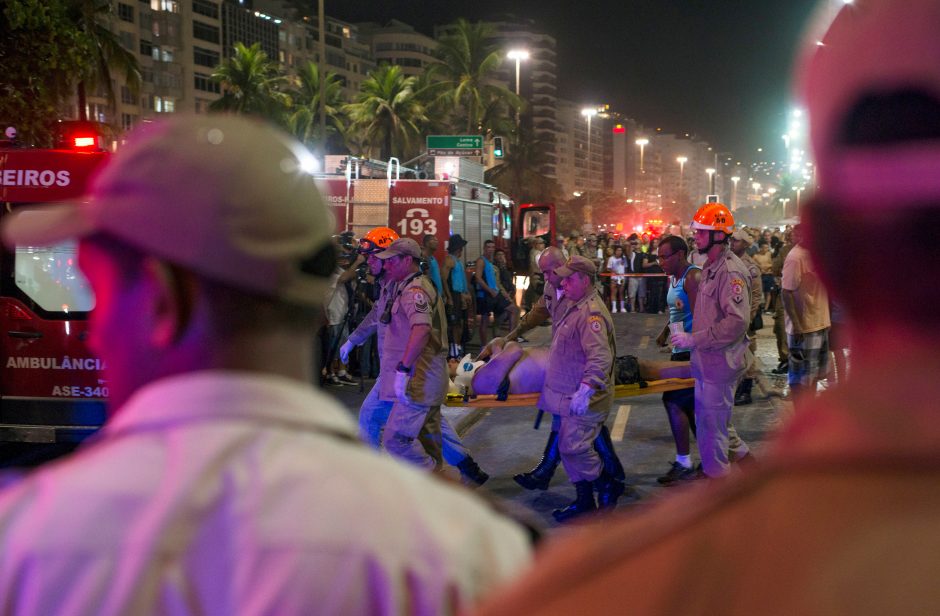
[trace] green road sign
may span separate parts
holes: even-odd
[[[479,135],[430,135],[426,137],[427,153],[430,156],[456,156],[477,157],[483,155],[483,138]]]

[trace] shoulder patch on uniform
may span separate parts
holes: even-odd
[[[429,298],[423,289],[415,288],[412,291],[412,298],[417,312],[426,313],[430,312]]]
[[[591,315],[588,320],[589,325],[592,331],[597,332],[601,332],[602,324],[603,320],[601,316],[597,315]]]
[[[743,299],[743,294],[745,287],[744,281],[740,278],[734,277],[730,281],[732,300],[739,304]]]

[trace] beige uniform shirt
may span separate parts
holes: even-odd
[[[745,252],[741,258],[750,275],[750,310],[751,320],[753,320],[763,304],[763,296],[761,274],[760,266],[756,263],[752,257]]]
[[[381,401],[395,401],[394,376],[395,370],[403,355],[413,327],[417,325],[431,325],[430,338],[413,366],[412,377],[408,385],[408,394],[415,404],[426,406],[435,406],[443,403],[448,387],[447,367],[445,354],[448,344],[443,303],[439,299],[433,283],[426,275],[417,275],[408,278],[397,284],[388,301],[392,301],[391,320],[388,324],[379,323],[379,330],[385,329],[384,342],[380,350],[381,356],[380,374],[381,378],[380,397]]]
[[[613,370],[615,351],[614,329],[612,319],[604,303],[594,290],[575,304],[570,304],[563,315],[555,322],[552,342],[545,382],[538,404],[540,408],[561,416],[568,416],[571,399],[582,383],[590,385],[596,390],[591,399],[589,413],[605,416],[610,409],[613,398],[614,386]]]
[[[746,334],[750,321],[750,274],[742,261],[726,247],[714,262],[706,263],[702,271],[693,319],[693,349],[691,355],[692,377],[708,382],[725,382],[739,378],[745,369],[747,361],[746,354],[748,343]]]

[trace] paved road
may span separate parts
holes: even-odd
[[[547,438],[551,417],[546,415],[539,430],[532,429],[537,410],[533,407],[488,410],[449,408],[444,411],[478,462],[492,476],[483,489],[529,509],[548,526],[555,525],[550,512],[573,500],[574,490],[560,466],[547,492],[525,491],[512,480],[513,474],[527,470],[537,462]],[[675,450],[659,394],[617,399],[607,423],[626,471],[628,481],[636,489],[636,497],[621,499],[620,506],[624,508],[636,507],[676,488],[662,488],[655,479],[665,472],[674,458]],[[617,335],[618,355],[632,354],[644,359],[668,359],[668,354],[656,347],[655,339],[666,320],[665,315],[615,314],[614,319]],[[734,422],[740,435],[760,456],[760,450],[768,435],[788,411],[789,405],[776,397],[765,397],[755,388],[754,404],[734,408]],[[772,331],[773,319],[765,318],[766,327],[758,335],[758,357],[772,385],[783,386],[785,378],[770,375],[770,369],[776,366],[776,350]],[[351,386],[329,388],[354,415],[372,383],[366,380],[363,394]],[[541,326],[528,336],[531,344],[549,344],[550,328]]]

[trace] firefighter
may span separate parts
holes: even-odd
[[[385,332],[381,354],[379,399],[393,404],[382,437],[382,445],[390,454],[430,470],[440,468],[440,407],[444,401],[448,386],[446,355],[447,344],[446,321],[443,305],[431,280],[420,271],[421,249],[412,238],[399,238],[375,256],[384,262],[383,266],[395,289],[384,301],[378,329]],[[417,440],[422,431],[427,431],[431,438]]]
[[[672,346],[690,349],[692,374],[695,379],[695,412],[696,434],[704,475],[713,478],[726,474],[729,468],[729,444],[736,459],[748,456],[748,447],[743,441],[728,435],[736,388],[748,365],[749,357],[747,332],[750,322],[750,275],[744,263],[731,252],[728,244],[734,229],[734,219],[727,207],[719,203],[709,203],[700,207],[692,222],[695,243],[699,253],[706,257],[696,300],[692,332],[673,333],[671,340]]]
[[[370,273],[375,277],[381,293],[365,318],[351,334],[340,350],[341,360],[346,363],[352,350],[361,345],[375,332],[378,336],[378,347],[384,349],[385,327],[379,327],[380,317],[385,313],[386,305],[395,289],[393,284],[385,273],[382,260],[377,257],[378,253],[388,248],[400,236],[389,227],[379,227],[369,231],[359,242],[359,252],[367,256],[367,263]],[[392,401],[381,399],[381,376],[376,381],[360,409],[359,426],[361,439],[375,449],[381,446],[382,433],[393,405]],[[489,475],[480,468],[447,420],[441,415],[442,455],[447,462],[457,467],[466,484],[479,486],[488,480]]]
[[[615,340],[613,323],[609,312],[594,288],[596,267],[591,259],[576,255],[556,271],[567,298],[565,310],[556,322],[543,390],[539,400],[539,407],[549,411],[560,420],[558,441],[561,460],[576,489],[577,499],[567,507],[553,512],[553,516],[559,523],[593,511],[599,506],[612,509],[625,489],[624,484],[606,471],[602,460],[592,445],[600,433],[612,405],[614,389]],[[595,489],[598,493],[598,503],[594,498]]]
[[[541,252],[538,258],[538,264],[544,276],[543,293],[535,305],[520,321],[516,328],[508,334],[505,339],[499,338],[493,340],[481,352],[478,358],[484,360],[490,357],[495,350],[503,348],[505,342],[515,340],[526,332],[551,319],[553,327],[564,313],[569,303],[564,295],[556,270],[565,264],[566,259],[561,249],[556,247],[549,247]],[[546,490],[561,460],[558,447],[560,417],[553,415],[551,430],[539,463],[531,470],[524,473],[516,474],[513,478],[519,485],[528,490]],[[626,478],[621,464],[615,453],[609,431],[606,425],[602,425],[594,446],[601,457],[608,472],[622,482]]]
[[[749,273],[750,287],[750,323],[748,329],[748,335],[751,340],[749,346],[752,353],[757,352],[755,320],[760,313],[763,303],[763,294],[760,268],[751,256],[747,254],[747,249],[751,244],[752,240],[750,235],[743,229],[739,229],[734,232],[730,243],[731,251],[742,260]],[[753,383],[759,372],[753,361],[748,369],[747,375],[741,380],[735,395],[735,405],[745,405],[753,403],[751,394]]]

